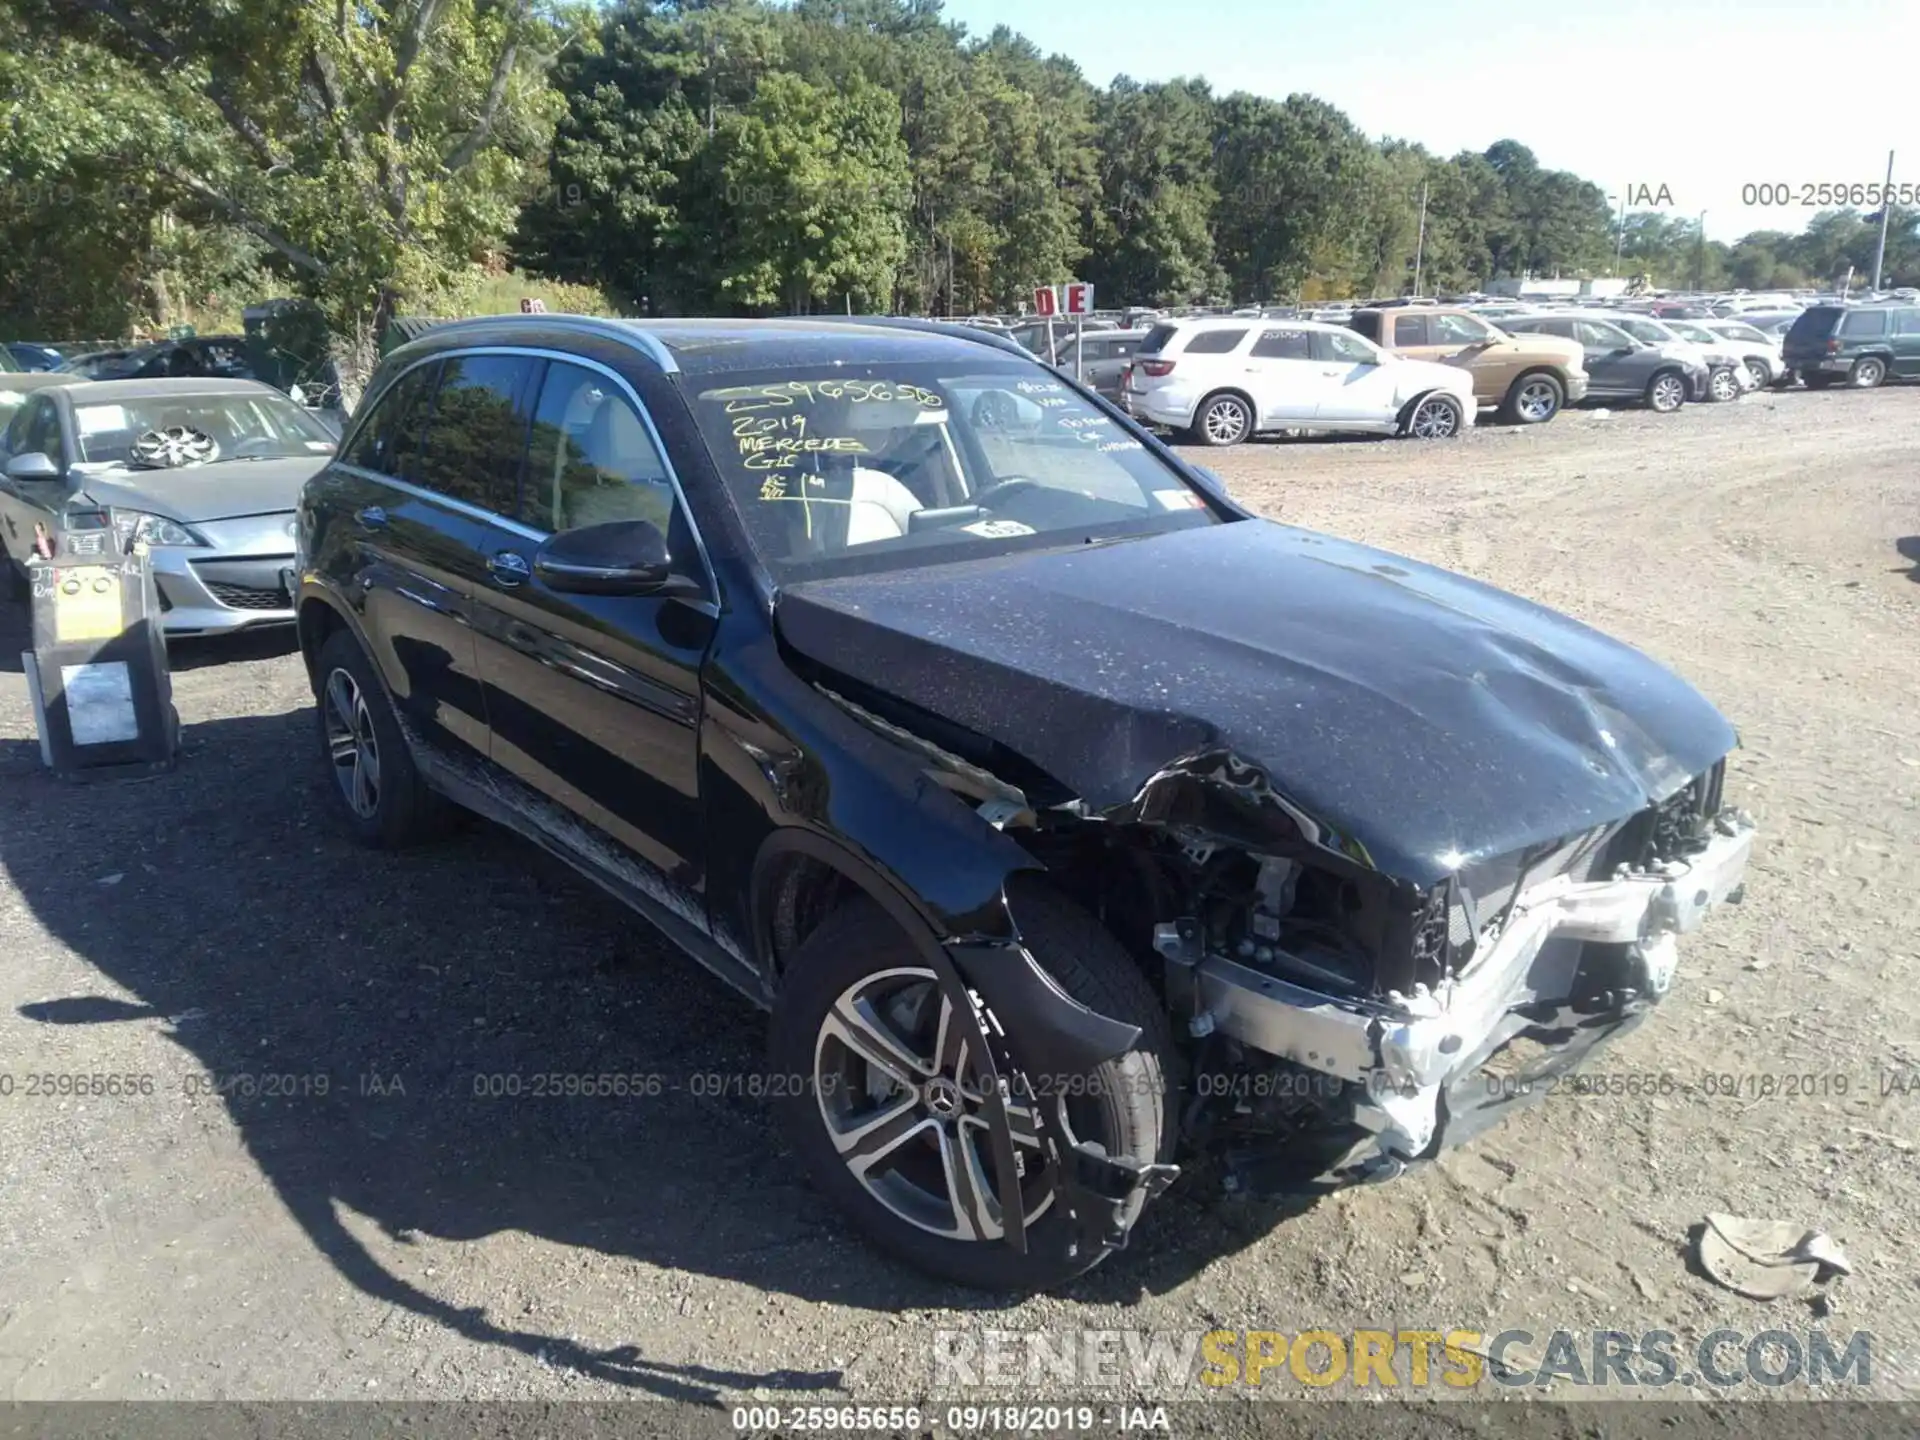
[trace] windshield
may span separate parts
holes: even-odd
[[[297,405],[274,393],[260,392],[207,395],[177,393],[134,398],[114,403],[81,404],[74,407],[78,463],[155,469],[232,460],[262,460],[325,455],[333,449],[333,438]]]
[[[848,571],[904,567],[1054,543],[1113,539],[1217,522],[1203,498],[1170,466],[1069,386],[1033,364],[971,358],[961,373],[940,365],[843,366],[825,373],[787,369],[738,378],[698,393],[693,408],[710,451],[759,556],[782,580]]]
[[[1681,321],[1669,321],[1667,326],[1681,337],[1698,343],[1713,344],[1720,338],[1711,331],[1702,326]]]

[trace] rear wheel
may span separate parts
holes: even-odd
[[[1686,383],[1680,372],[1673,370],[1662,370],[1649,381],[1645,395],[1647,407],[1659,413],[1671,413],[1681,408],[1686,399]]]
[[[1254,417],[1251,405],[1242,397],[1229,393],[1220,393],[1208,397],[1202,401],[1196,412],[1191,434],[1202,444],[1213,447],[1223,447],[1238,444],[1250,437],[1254,427]]]
[[[1526,425],[1543,423],[1554,418],[1564,403],[1564,392],[1560,382],[1552,375],[1542,371],[1521,375],[1511,386],[1503,405],[1503,417],[1511,423]]]
[[[1460,433],[1465,423],[1464,409],[1458,400],[1448,394],[1435,393],[1419,398],[1408,419],[1405,434],[1413,438],[1429,440],[1452,438]]]
[[[1877,357],[1868,356],[1862,358],[1855,362],[1847,377],[1848,387],[1865,389],[1878,387],[1886,379],[1887,369],[1885,362]]]
[[[342,628],[325,641],[316,660],[318,736],[348,828],[358,841],[373,848],[397,849],[434,837],[445,829],[450,816],[448,803],[429,788],[418,770],[373,664],[351,632]]]
[[[1735,372],[1729,365],[1713,369],[1709,377],[1708,392],[1710,399],[1717,403],[1725,403],[1736,399],[1743,393],[1740,381]]]
[[[964,1018],[907,935],[873,902],[861,898],[830,917],[793,955],[773,1016],[771,1046],[775,1074],[796,1076],[784,1102],[792,1143],[815,1182],[873,1243],[919,1269],[958,1283],[997,1291],[1046,1289],[1084,1271],[1101,1257],[1097,1249],[1077,1248],[1042,1153],[1032,1105],[1044,1105],[1076,1140],[1097,1142],[1110,1154],[1152,1164],[1171,1149],[1168,1083],[1174,1060],[1164,1009],[1124,949],[1100,923],[1054,892],[1037,886],[1016,891],[1014,912],[1027,946],[1065,992],[1101,1014],[1142,1028],[1135,1048],[1084,1076],[1049,1077],[1025,1103],[1010,1106],[1028,1250],[1021,1256],[1005,1244],[1000,1185],[985,1109],[983,1072],[963,1041]],[[990,1036],[998,1021],[968,993]]]
[[[1769,387],[1773,382],[1773,374],[1766,362],[1757,358],[1749,358],[1743,363],[1752,379],[1754,388],[1759,389]]]

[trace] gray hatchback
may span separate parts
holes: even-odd
[[[1666,413],[1679,409],[1688,399],[1704,399],[1710,377],[1707,367],[1688,356],[1660,346],[1642,343],[1616,324],[1595,316],[1547,313],[1504,318],[1498,323],[1510,332],[1545,333],[1575,340],[1582,345],[1589,380],[1588,399],[1640,401],[1655,411]]]

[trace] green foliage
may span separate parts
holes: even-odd
[[[0,0],[0,325],[19,334],[114,333],[178,320],[225,325],[250,297],[291,291],[313,299],[363,360],[392,314],[514,309],[523,291],[501,271],[516,262],[550,306],[657,314],[859,309],[966,313],[1021,305],[1035,285],[1086,277],[1109,303],[1305,299],[1475,288],[1498,276],[1644,274],[1663,286],[1734,284],[1756,289],[1869,276],[1878,224],[1852,210],[1822,213],[1801,236],[1759,232],[1732,246],[1701,242],[1694,219],[1636,213],[1619,232],[1604,191],[1578,176],[1545,168],[1518,139],[1443,158],[1403,140],[1370,140],[1339,110],[1311,96],[1214,95],[1199,79],[1147,85],[1122,77],[1103,89],[1007,28],[973,37],[927,0]],[[1903,210],[1887,236],[1887,283],[1920,282],[1920,228]]]
[[[545,76],[546,60],[578,17],[522,0],[177,0],[6,0],[0,21],[59,69],[42,78],[7,72],[8,143],[26,152],[32,173],[82,172],[138,188],[152,210],[198,226],[228,226],[252,238],[296,287],[317,300],[343,334],[363,335],[376,329],[397,306],[442,303],[472,289],[487,256],[510,230],[563,103]]]

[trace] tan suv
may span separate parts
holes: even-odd
[[[1512,423],[1537,424],[1552,419],[1563,405],[1584,399],[1588,385],[1582,348],[1574,342],[1541,334],[1509,334],[1466,309],[1421,305],[1362,309],[1351,315],[1350,327],[1386,349],[1409,358],[1453,364],[1470,371],[1475,397],[1481,407],[1498,407],[1501,418]]]

